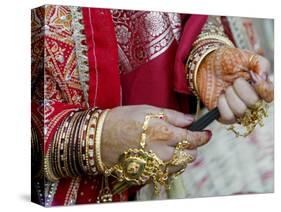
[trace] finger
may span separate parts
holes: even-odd
[[[184,150],[184,155],[185,153],[186,157],[188,157],[189,162],[187,163],[189,164],[195,161],[197,157],[197,150]],[[168,169],[169,173],[172,174],[177,172],[183,169],[184,168],[185,168],[187,167],[183,165],[179,165],[177,166],[169,166]],[[172,158],[171,156],[170,161]],[[172,151],[171,149],[170,151]]]
[[[147,139],[149,142],[158,143],[169,145],[172,143],[171,141],[175,140],[177,131],[175,131],[174,126],[170,124],[163,120],[157,119],[151,119],[147,131]]]
[[[187,141],[188,141],[194,145],[194,148],[201,146],[209,142],[212,136],[212,135],[211,131],[207,130],[205,130],[200,132],[198,131],[188,131]]]
[[[175,148],[171,147],[168,147],[164,148],[164,149],[163,153],[160,153],[161,155],[165,153],[164,152],[168,155],[164,156],[161,157],[166,158],[162,160],[166,162],[171,160],[175,152]],[[186,156],[187,156],[191,157],[189,161],[191,163],[195,161],[197,157],[197,149],[194,149],[190,150],[183,150]]]
[[[186,127],[190,125],[194,120],[194,118],[190,115],[179,112],[174,110],[168,109],[163,109],[164,114],[167,116],[167,122],[175,126],[180,127]]]
[[[241,78],[245,78],[243,79],[249,80],[250,78],[250,74],[248,72],[240,71],[235,73],[234,73],[230,75],[226,75],[222,76],[223,81],[228,83],[231,84],[233,83],[234,79]]]
[[[212,136],[212,135],[211,131],[207,130],[205,130],[200,132],[198,131],[187,131],[187,140],[191,145],[191,147],[187,149],[194,149],[196,148],[204,145],[209,142]]]
[[[260,75],[265,75],[269,74],[271,66],[269,61],[266,58],[259,55],[255,55],[253,56],[251,55],[249,59],[249,63],[248,66],[250,70]],[[251,59],[252,57],[252,61]]]
[[[193,132],[180,128],[170,125],[170,128],[173,133],[173,136],[170,141],[169,139],[167,142],[168,145],[174,147],[180,142],[186,141],[184,145],[186,149],[194,149],[205,144],[209,141],[212,134],[211,131],[208,130],[200,132]]]
[[[244,79],[243,78],[239,78],[234,81],[233,87],[235,91],[243,102],[249,107],[250,107],[254,106],[259,99],[259,98],[253,87]]]
[[[247,107],[245,104],[239,97],[235,92],[232,86],[230,86],[226,89],[225,94],[225,96],[228,104],[230,108],[234,114],[234,115],[238,117],[242,117],[246,111]]]
[[[267,102],[272,102],[274,98],[274,87],[272,82],[268,79],[267,80],[267,76],[265,77],[262,76],[251,71],[250,73],[252,78],[253,84],[253,86],[258,95]]]
[[[220,118],[219,120],[223,123],[227,124],[231,124],[235,123],[236,119],[234,114],[228,104],[226,98],[224,94],[223,94],[219,97],[218,102],[218,109],[220,113]]]
[[[169,161],[172,157],[174,153],[174,150],[175,148],[161,144],[154,144],[156,143],[147,145],[147,150],[151,150],[153,152],[163,161]]]
[[[193,149],[195,150],[184,150],[184,151],[187,155],[191,157],[189,160],[189,163],[191,163],[195,161],[197,157],[198,152],[197,149]]]
[[[254,87],[259,96],[267,102],[272,102],[274,97],[274,90],[272,82],[268,79],[268,75],[269,75],[271,69],[271,65],[268,59],[259,55],[254,55],[248,52],[247,54],[249,59],[249,63],[248,66],[250,70],[250,74],[252,78],[253,84]]]

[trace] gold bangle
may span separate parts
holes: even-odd
[[[205,33],[200,36],[199,37],[193,44],[195,46],[199,44],[201,42],[205,40],[208,40],[213,39],[217,40],[222,43],[223,43],[228,46],[231,47],[235,47],[233,43],[225,36],[220,35],[215,33]]]
[[[210,44],[212,45],[208,45],[199,49],[198,48],[199,52],[195,51],[195,53],[189,56],[188,61],[187,61],[185,69],[186,69],[186,77],[189,83],[189,85],[192,91],[195,96],[199,97],[197,81],[197,74],[201,63],[206,56],[212,52],[220,48],[221,46],[221,44]]]
[[[94,149],[95,139],[96,127],[99,117],[102,112],[102,110],[98,109],[96,109],[92,115],[89,122],[87,130],[86,143],[86,163],[88,167],[88,173],[91,175],[97,175],[98,173],[95,162]]]
[[[51,152],[52,144],[49,144],[49,145],[46,155],[44,157],[44,176],[51,182],[55,182],[59,180],[59,177],[55,175],[55,173],[53,171],[52,166],[55,164],[52,164],[51,157]]]
[[[94,148],[95,158],[96,166],[99,172],[103,174],[105,173],[106,168],[102,161],[101,150],[101,140],[103,125],[106,117],[109,111],[109,109],[108,109],[104,111],[103,111],[100,116],[97,123],[95,139]]]
[[[193,47],[191,51],[187,60],[185,70],[186,68],[186,74],[189,84],[191,90],[192,90],[193,94],[199,98],[199,93],[197,83],[197,73],[200,65],[203,60],[208,54],[217,49],[224,46],[232,47],[236,47],[234,45],[226,36],[220,35],[216,33],[202,33],[198,38],[192,45],[193,45]]]
[[[194,87],[195,91],[197,94],[197,96],[199,96],[199,92],[197,82],[197,77],[198,71],[202,61],[203,61],[204,58],[212,52],[218,49],[220,47],[214,47],[212,48],[211,48],[204,53],[200,58],[197,64],[193,74],[194,74],[193,79]]]

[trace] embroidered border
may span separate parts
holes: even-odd
[[[72,18],[72,24],[73,34],[72,36],[75,43],[75,50],[77,62],[77,67],[79,74],[80,81],[82,88],[86,104],[89,108],[88,97],[89,83],[89,67],[87,53],[88,50],[86,42],[86,37],[84,33],[83,17],[81,9],[81,7],[73,7],[75,6],[71,7],[70,6]]]
[[[235,40],[235,42],[238,48],[245,49],[252,49],[247,36],[246,32],[242,23],[242,22],[241,18],[235,17],[227,17],[232,34]]]

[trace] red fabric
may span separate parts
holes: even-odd
[[[185,94],[191,94],[191,91],[188,89],[185,74],[185,63],[188,55],[191,50],[192,46],[192,44],[200,33],[202,29],[202,28],[207,20],[208,16],[204,15],[191,15],[186,22],[184,26],[179,45],[177,50],[176,55],[174,66],[174,88],[177,92]]]
[[[201,31],[202,28],[207,19],[207,16],[199,15],[190,15],[185,19],[187,15],[183,17],[186,21],[183,25],[183,30],[179,44],[174,40],[172,44],[160,55],[146,63],[140,66],[136,69],[124,75],[122,75],[121,80],[123,92],[123,105],[148,104],[165,108],[169,108],[181,111],[185,113],[189,111],[189,104],[187,94],[191,94],[187,87],[185,75],[185,62],[193,43]]]
[[[90,71],[89,90],[89,106],[97,106],[103,109],[106,108],[111,108],[120,105],[120,82],[118,70],[118,59],[117,44],[111,14],[109,10],[105,9],[82,8],[84,24],[88,48],[88,58]]]
[[[64,205],[66,197],[67,192],[69,188],[71,185],[72,179],[68,178],[66,179],[60,180],[59,184],[56,191],[55,197],[52,203],[52,206],[57,206]]]
[[[79,76],[75,74],[77,61],[76,63],[74,43],[70,42],[72,33],[68,25],[61,31],[57,31],[57,21],[71,13],[69,7],[61,6],[55,6],[49,5],[43,13],[40,9],[34,11],[32,29],[35,35],[32,39],[32,67],[33,77],[32,81],[36,82],[33,92],[32,109],[32,118],[44,147],[45,155],[56,131],[61,122],[73,111],[86,109],[82,89],[79,84]],[[96,106],[102,108],[111,108],[120,105],[120,83],[118,69],[118,60],[117,47],[114,29],[109,10],[101,9],[92,9],[84,8],[83,11],[85,26],[86,42],[89,48],[88,57],[90,77],[89,82],[89,103],[90,107]],[[94,178],[90,181],[87,176],[78,180],[79,194],[86,193],[77,197],[77,204],[89,203],[89,200],[95,203],[101,183],[100,178]],[[59,180],[53,200],[52,205],[65,205],[69,200],[71,191],[73,190],[77,180],[69,178]],[[42,23],[47,23],[49,28],[49,33],[39,33],[36,27],[38,26],[39,32],[42,28]],[[114,201],[126,200],[126,194],[122,195],[117,195],[113,197]],[[38,72],[40,64],[42,60],[42,56],[45,56],[44,61],[44,67],[43,72]],[[42,20],[38,23],[35,16]],[[45,55],[39,54],[36,52],[45,52]],[[37,45],[43,43],[45,45]]]
[[[178,109],[178,106],[172,83],[173,76],[173,72],[174,56],[176,52],[177,47],[177,43],[174,41],[170,47],[163,53],[154,59],[140,66],[136,69],[127,74],[122,75],[121,79],[123,92],[123,105],[147,104],[156,106],[166,108]]]

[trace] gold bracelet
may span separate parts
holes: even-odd
[[[185,69],[186,69],[186,77],[189,83],[189,87],[190,87],[192,91],[195,96],[199,97],[197,82],[197,74],[201,63],[206,56],[212,52],[220,48],[221,46],[221,44],[211,44],[200,48],[195,51],[194,54],[190,55],[187,61]]]
[[[215,33],[203,33],[203,34],[199,36],[199,38],[192,44],[195,46],[199,44],[201,42],[205,40],[209,40],[214,39],[218,41],[219,42],[223,43],[228,46],[231,47],[235,47],[233,43],[225,36],[220,35]]]
[[[197,83],[197,75],[200,65],[203,60],[208,54],[221,47],[225,46],[234,47],[234,45],[226,36],[220,35],[216,33],[204,33],[200,35],[199,35],[198,39],[192,44],[193,48],[190,53],[186,63],[185,70],[186,68],[186,77],[188,81],[189,85],[190,88],[194,95],[199,98],[198,88]]]
[[[100,116],[97,123],[95,139],[94,148],[96,166],[99,172],[103,174],[105,174],[106,168],[102,161],[101,150],[101,139],[103,126],[105,119],[107,115],[110,110],[108,108],[107,110],[103,111]]]
[[[92,115],[89,122],[87,130],[86,143],[86,163],[88,167],[88,174],[93,175],[97,175],[98,173],[95,162],[94,146],[95,142],[95,138],[96,128],[99,117],[102,112],[102,110],[98,109],[96,109]]]

